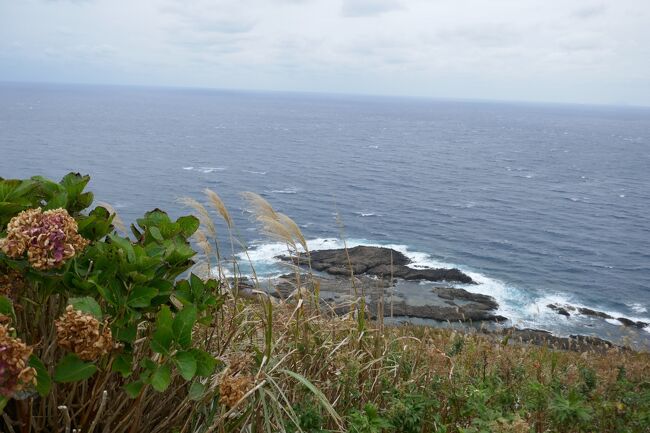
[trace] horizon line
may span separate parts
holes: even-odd
[[[462,97],[455,97],[397,94],[365,93],[361,92],[357,93],[341,92],[335,91],[259,89],[253,88],[225,88],[196,85],[143,84],[57,81],[25,80],[27,81],[5,80],[0,79],[0,85],[12,84],[17,85],[40,85],[65,86],[110,87],[153,89],[188,90],[197,90],[229,93],[270,94],[301,95],[307,95],[337,97],[352,97],[386,99],[398,99],[439,102],[457,102],[514,105],[567,106],[572,106],[586,108],[614,108],[637,109],[650,109],[650,105],[644,105],[629,103],[565,102],[545,100],[533,100],[501,99]]]

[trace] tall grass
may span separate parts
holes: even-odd
[[[310,262],[308,245],[298,226],[259,195],[246,192],[245,196],[264,235],[287,245],[296,284],[295,296],[283,299],[265,295],[241,298],[231,297],[216,327],[228,331],[219,333],[217,347],[226,367],[214,381],[219,382],[229,375],[236,360],[249,356],[250,385],[232,408],[222,410],[208,429],[199,417],[190,431],[238,431],[463,432],[650,432],[650,355],[614,347],[605,351],[596,348],[584,352],[562,351],[548,346],[533,346],[505,337],[409,325],[384,327],[383,321],[366,323],[362,306],[355,302],[347,315],[335,315],[317,298],[318,278],[309,268],[305,278],[303,265]],[[221,200],[216,208],[232,234],[234,227]],[[202,402],[217,408],[223,396],[211,396]],[[257,294],[266,291],[257,283]]]
[[[92,384],[72,385],[44,400],[28,400],[20,409],[30,414],[30,425],[19,425],[5,414],[0,424],[0,431],[10,433],[71,431],[72,419],[90,427],[85,432],[119,433],[334,432],[376,433],[381,432],[445,432],[456,433],[491,432],[650,432],[650,354],[617,348],[576,352],[524,344],[504,337],[409,325],[391,326],[366,321],[363,309],[363,287],[347,314],[337,315],[319,299],[317,276],[310,270],[308,245],[297,224],[258,195],[248,192],[244,196],[264,234],[286,245],[295,279],[294,295],[286,299],[269,295],[270,291],[253,273],[253,289],[245,285],[238,258],[250,256],[224,203],[216,193],[206,189],[206,200],[213,211],[195,199],[185,198],[180,201],[194,210],[202,225],[194,240],[205,256],[206,276],[211,272],[223,282],[218,290],[224,304],[209,327],[195,327],[193,339],[222,362],[216,374],[194,386],[175,379],[165,393],[141,392],[134,401],[121,390],[122,381],[106,367]],[[231,250],[225,255],[218,234],[221,224],[226,231]],[[20,320],[32,320],[36,306],[24,306]],[[57,316],[63,307],[52,298],[46,306]],[[51,348],[41,346],[39,355],[46,359]],[[151,349],[143,343],[138,350],[146,352]],[[221,221],[211,218],[215,212]]]

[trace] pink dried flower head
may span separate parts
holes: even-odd
[[[14,338],[10,335],[12,329],[7,325],[0,325],[0,395],[7,397],[11,397],[17,392],[36,383],[36,372],[34,368],[28,366],[28,360],[32,353],[32,348],[23,343],[20,339]]]
[[[96,360],[110,352],[113,347],[113,342],[111,330],[106,323],[102,324],[93,316],[74,309],[73,305],[68,305],[65,312],[55,323],[57,335],[57,341],[60,346],[78,355],[81,359],[90,361]]]
[[[11,258],[21,258],[26,252],[30,263],[35,269],[44,270],[58,268],[75,255],[77,251],[82,251],[90,242],[78,234],[78,225],[65,209],[58,209],[42,212],[41,208],[25,210],[12,219],[7,226],[7,237],[0,240],[0,249]]]

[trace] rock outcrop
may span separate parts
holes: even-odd
[[[311,265],[314,270],[325,272],[331,275],[350,277],[351,271],[356,275],[363,275],[387,278],[400,278],[406,280],[448,281],[469,284],[474,282],[469,276],[457,269],[417,269],[407,266],[411,261],[401,252],[389,248],[366,246],[358,246],[347,249],[336,249],[311,251]],[[285,256],[280,256],[284,260],[291,260]],[[302,265],[306,264],[303,258]]]
[[[624,317],[620,317],[616,318],[607,313],[590,309],[585,307],[577,307],[570,305],[547,304],[547,308],[551,309],[559,314],[568,317],[572,315],[569,312],[602,319],[613,319],[618,321],[625,326],[641,329],[647,327],[650,323],[632,320]]]
[[[340,313],[349,312],[347,305],[358,296],[365,295],[367,308],[372,318],[377,318],[379,311],[379,305],[383,305],[384,317],[412,317],[442,321],[459,322],[492,321],[499,322],[508,319],[495,313],[498,303],[490,296],[473,293],[463,289],[450,287],[422,287],[423,292],[416,301],[401,293],[386,280],[365,276],[355,277],[353,286],[349,276],[327,275],[310,278],[306,275],[301,275],[300,279],[303,286],[317,283],[322,299]],[[279,278],[274,285],[276,296],[286,298],[296,291],[296,275],[288,274]]]

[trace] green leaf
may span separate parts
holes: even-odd
[[[80,297],[78,298],[70,298],[68,302],[75,310],[79,310],[85,313],[89,313],[99,320],[102,320],[103,315],[101,308],[95,299],[91,297]]]
[[[201,302],[203,298],[205,291],[205,285],[203,281],[199,277],[192,273],[190,276],[190,279],[193,297],[195,302]]]
[[[203,350],[197,349],[192,349],[191,351],[197,363],[196,376],[207,377],[212,375],[218,362],[220,362],[211,355]]]
[[[68,195],[66,191],[61,191],[52,197],[44,208],[44,210],[48,210],[62,208],[67,208],[68,200]]]
[[[282,369],[280,371],[292,377],[301,383],[313,394],[323,407],[337,423],[340,427],[341,423],[341,419],[336,411],[329,402],[326,396],[307,379],[303,376],[290,370]]]
[[[199,228],[200,224],[199,220],[194,216],[184,216],[176,219],[176,224],[178,224],[184,237],[189,237]]]
[[[179,369],[181,375],[184,379],[189,381],[195,376],[197,369],[197,361],[194,356],[193,352],[189,351],[190,352],[179,352],[174,356],[174,360],[178,369]]]
[[[137,334],[137,327],[134,323],[129,325],[121,326],[122,327],[114,326],[112,328],[113,335],[116,340],[123,342],[129,343],[133,343],[135,341]]]
[[[83,191],[86,186],[90,180],[90,176],[83,176],[78,173],[73,173],[71,172],[64,176],[59,183],[64,187],[71,196],[79,196]]]
[[[190,348],[192,337],[192,329],[197,317],[197,311],[195,306],[190,305],[185,307],[178,313],[177,313],[173,323],[173,330],[175,339],[182,348]]]
[[[163,305],[157,315],[156,320],[156,327],[151,342],[151,347],[154,352],[164,354],[168,353],[170,349],[174,334],[172,329],[173,319],[172,314],[168,306]]]
[[[206,390],[206,386],[199,382],[193,382],[190,387],[188,394],[189,399],[195,401],[197,401],[201,399],[204,395]]]
[[[113,234],[109,234],[108,236],[112,242],[116,245],[127,254],[127,258],[129,262],[133,263],[135,260],[135,254],[132,243],[129,239],[118,236]]]
[[[141,381],[136,381],[131,383],[124,386],[124,389],[128,396],[133,399],[137,397],[140,393],[144,385],[145,384]]]
[[[0,314],[10,317],[15,321],[16,317],[15,318],[15,313],[13,307],[12,301],[8,298],[4,296],[0,295]]]
[[[149,226],[149,231],[153,238],[161,243],[164,239],[160,231],[157,227],[153,226],[151,226],[150,228]]]
[[[94,285],[97,291],[101,296],[104,299],[110,304],[114,306],[119,306],[120,302],[117,295],[117,291],[110,284],[105,286],[105,287],[100,285],[92,279],[90,279],[89,282]]]
[[[185,305],[193,304],[193,298],[191,288],[189,281],[185,280],[180,280],[176,285],[174,292],[175,297],[179,300]]]
[[[82,361],[76,354],[67,354],[55,367],[53,377],[56,382],[66,383],[80,381],[87,379],[94,375],[98,368],[92,363]]]
[[[164,364],[158,367],[151,377],[151,384],[154,389],[159,392],[165,391],[168,387],[171,381],[171,369],[169,365]]]
[[[145,308],[150,306],[152,299],[158,294],[158,290],[156,288],[145,286],[135,286],[129,294],[127,300],[127,305],[134,308]]]
[[[34,355],[31,355],[29,359],[28,365],[36,370],[36,390],[41,397],[46,396],[50,391],[52,383],[51,379],[46,367],[40,359]]]
[[[112,371],[116,372],[120,374],[125,378],[129,377],[132,373],[133,358],[132,354],[123,353],[123,354],[118,355],[115,359],[112,364]]]

